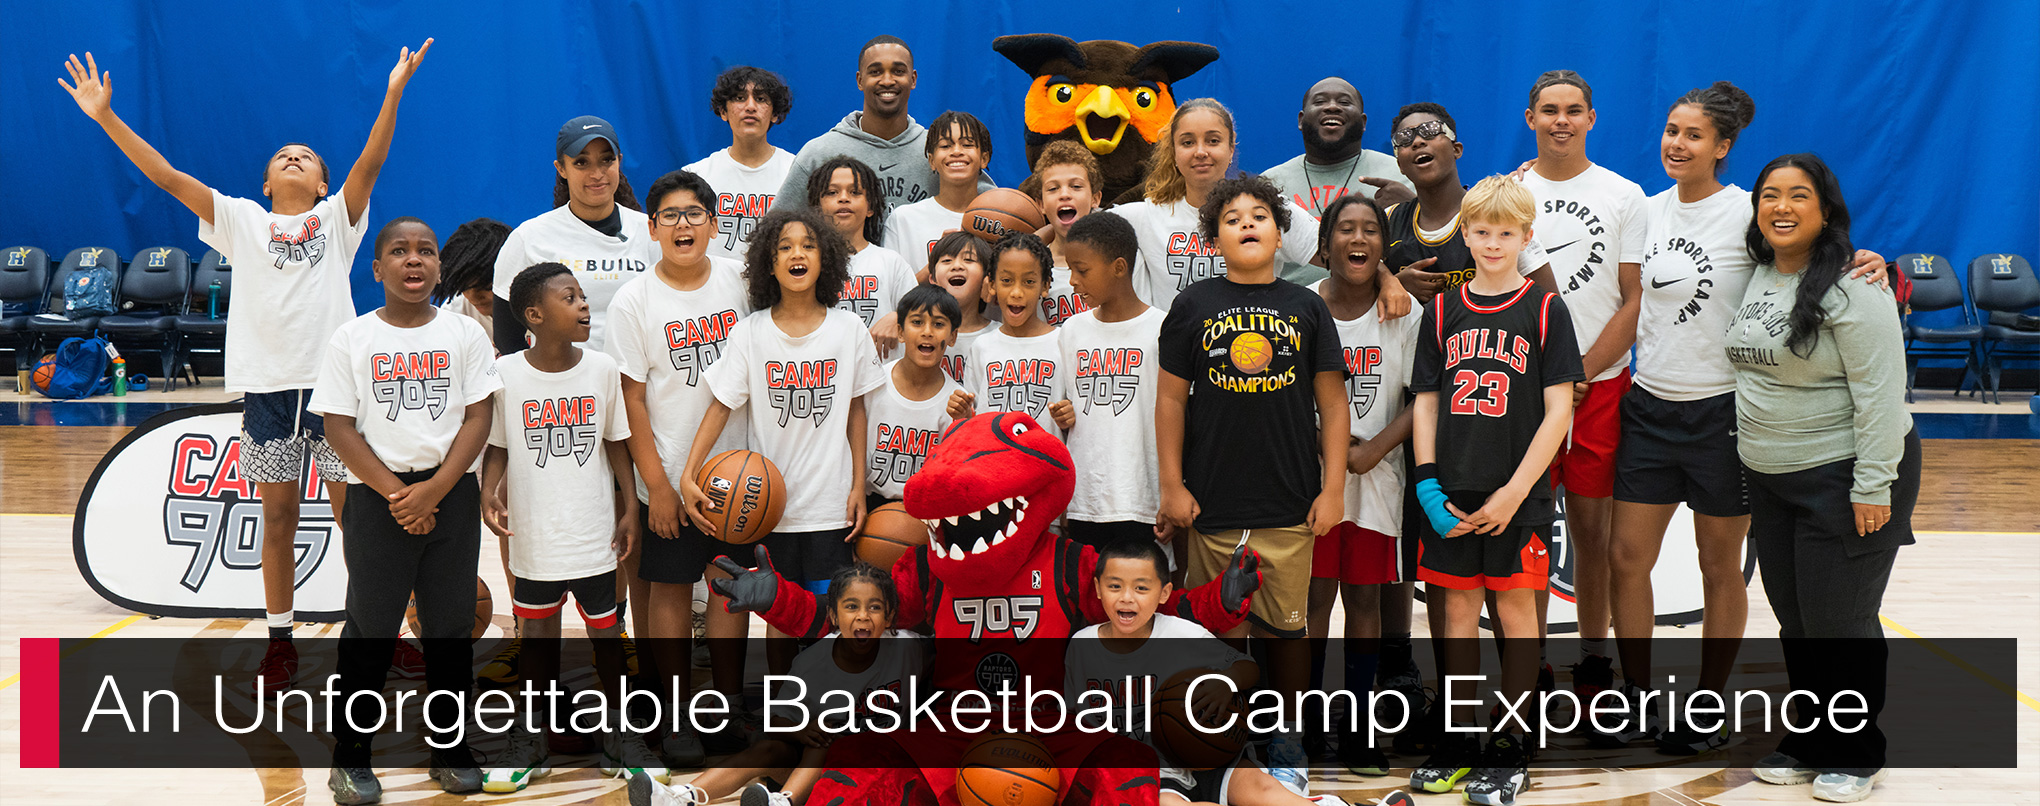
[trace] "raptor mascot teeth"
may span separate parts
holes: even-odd
[[[903,629],[925,624],[936,640],[927,681],[947,694],[967,690],[1062,691],[1065,653],[1070,636],[1083,627],[1106,619],[1091,583],[1098,556],[1092,548],[1046,532],[1068,504],[1075,486],[1072,460],[1066,447],[1025,413],[987,413],[953,424],[904,492],[908,513],[936,525],[932,543],[903,556],[891,569],[901,600],[893,623]],[[824,774],[807,802],[820,806],[956,806],[955,768],[975,735],[955,728],[945,698],[933,727],[921,725],[910,733],[871,733],[831,744]],[[1156,806],[1159,792],[1156,756],[1147,745],[1112,734],[1067,730],[1039,736],[1063,770],[1059,802],[1073,806]],[[766,622],[788,634],[818,637],[826,631],[825,615],[811,592],[777,575],[763,546],[756,549],[757,567],[746,569],[724,556],[715,562],[733,577],[713,584],[732,600],[731,610],[758,610]],[[1260,581],[1258,554],[1242,548],[1217,580],[1175,593],[1160,609],[1223,631],[1241,622]]]
[[[1081,42],[1056,34],[1023,34],[996,37],[992,48],[1034,78],[1025,96],[1026,154],[1030,169],[1047,143],[1057,140],[1074,140],[1086,146],[1097,157],[1105,185],[1098,197],[1102,204],[1138,200],[1152,150],[1177,109],[1173,85],[1194,74],[1219,57],[1218,49],[1202,43],[1163,41],[1137,47],[1124,41],[1100,40]]]

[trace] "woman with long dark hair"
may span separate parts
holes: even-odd
[[[1738,447],[1749,487],[1752,539],[1768,597],[1780,625],[1790,687],[1829,702],[1839,691],[1859,692],[1868,708],[1863,729],[1846,734],[1825,719],[1811,733],[1791,733],[1754,770],[1758,778],[1777,785],[1812,782],[1814,798],[1842,802],[1862,800],[1883,776],[1885,740],[1875,721],[1883,706],[1887,656],[1878,611],[1899,547],[1914,542],[1910,518],[1919,490],[1920,446],[1904,403],[1903,343],[1896,304],[1882,287],[1841,281],[1850,268],[1849,216],[1837,178],[1818,156],[1797,153],[1776,158],[1760,172],[1752,195],[1753,219],[1744,240],[1756,263],[1724,343],[1736,375]]]

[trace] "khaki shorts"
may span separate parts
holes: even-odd
[[[1251,624],[1277,637],[1300,638],[1306,636],[1308,595],[1312,568],[1314,536],[1308,525],[1299,524],[1289,527],[1226,531],[1214,534],[1196,533],[1189,548],[1186,584],[1196,586],[1217,578],[1222,572],[1245,531],[1248,546],[1260,554],[1261,588],[1253,594],[1248,620]]]

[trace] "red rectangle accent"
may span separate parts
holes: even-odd
[[[59,640],[54,638],[21,638],[20,643],[21,673],[20,710],[20,767],[25,768],[55,768],[59,766]]]

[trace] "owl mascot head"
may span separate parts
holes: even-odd
[[[1096,40],[1080,43],[1055,33],[999,36],[993,43],[994,50],[1034,77],[1025,98],[1027,159],[1031,168],[1044,145],[1055,140],[1075,140],[1097,156],[1104,181],[1100,200],[1114,202],[1137,198],[1150,153],[1176,109],[1173,84],[1205,67],[1220,56],[1216,48],[1200,43],[1165,41],[1137,47],[1122,41]]]

